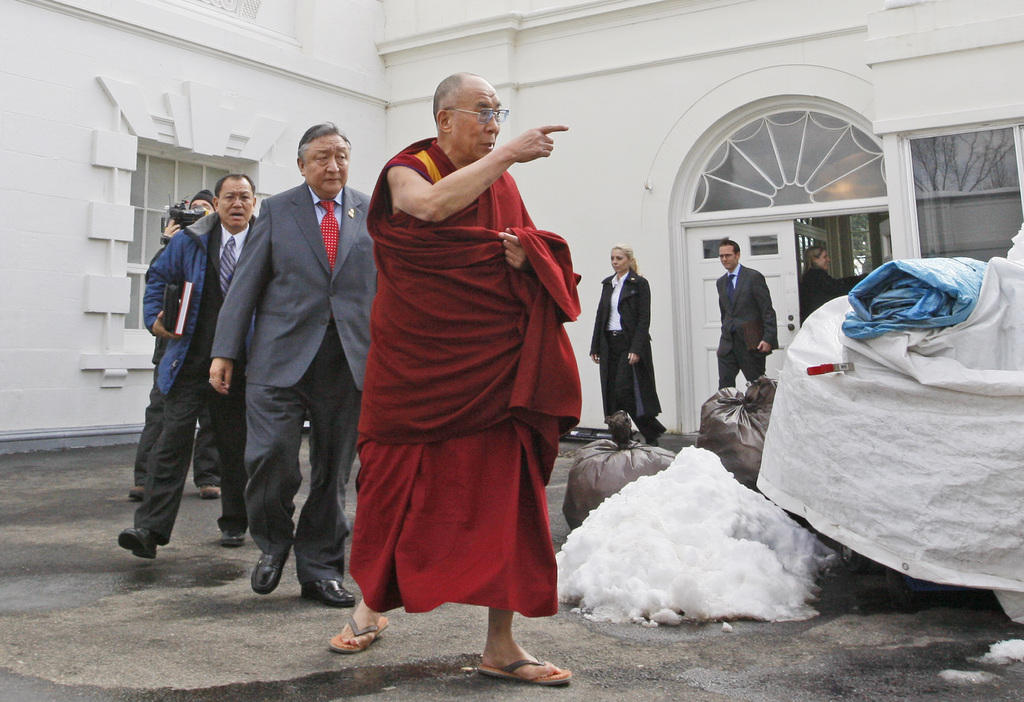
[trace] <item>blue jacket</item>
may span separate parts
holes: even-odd
[[[191,281],[194,286],[185,328],[180,339],[170,339],[160,363],[157,374],[157,383],[161,392],[166,395],[170,390],[181,368],[189,348],[197,320],[203,291],[207,266],[207,248],[211,232],[221,225],[219,217],[215,212],[202,218],[173,237],[162,254],[150,267],[143,303],[144,317],[147,328],[151,331],[158,315],[162,311],[165,287],[169,284],[183,285],[184,281]],[[165,329],[173,328],[174,320],[163,319]]]

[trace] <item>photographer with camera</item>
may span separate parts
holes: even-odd
[[[168,339],[167,349],[158,369],[158,383],[164,399],[163,429],[148,468],[145,495],[134,516],[134,526],[121,531],[116,543],[139,558],[156,558],[157,547],[169,543],[182,496],[198,416],[203,406],[209,409],[221,464],[221,515],[218,521],[222,546],[242,546],[248,526],[244,496],[247,479],[244,461],[246,426],[244,359],[240,359],[237,379],[228,393],[215,391],[209,380],[212,346],[221,306],[233,279],[238,258],[245,249],[256,202],[254,183],[248,175],[237,173],[223,176],[214,187],[214,212],[177,233],[151,268],[143,302],[146,325],[154,335]],[[167,312],[168,290],[175,286],[183,292],[179,314]]]
[[[157,370],[169,342],[166,338],[157,337],[152,360],[154,367],[154,380],[150,395],[150,403],[145,412],[145,424],[139,440],[134,467],[134,483],[128,494],[129,500],[142,501],[144,496],[149,457],[162,431],[163,425],[163,397],[157,384]],[[220,465],[213,434],[209,411],[204,407],[199,416],[198,427],[192,457],[193,479],[202,499],[218,499],[220,495]],[[206,215],[214,212],[214,194],[206,189],[202,189],[193,198],[168,207],[161,238],[161,247],[152,259],[150,265],[156,262],[173,236]]]

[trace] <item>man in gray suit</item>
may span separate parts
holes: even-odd
[[[769,289],[763,275],[758,271],[740,265],[740,246],[734,241],[725,238],[719,244],[719,258],[727,273],[716,281],[722,322],[721,338],[717,352],[719,377],[719,388],[734,387],[738,372],[742,371],[748,383],[764,375],[767,357],[774,348],[778,348],[776,313],[773,308]]]
[[[366,220],[369,197],[346,186],[351,143],[333,123],[323,123],[309,128],[298,143],[298,166],[306,182],[266,200],[238,264],[236,279],[222,307],[212,354],[210,381],[220,393],[229,390],[234,359],[241,357],[247,332],[254,325],[246,365],[248,441],[245,458],[249,479],[246,500],[251,535],[263,553],[251,575],[253,591],[267,595],[276,588],[293,545],[302,596],[336,607],[353,606],[354,598],[341,584],[344,568],[344,544],[350,528],[344,510],[346,485],[354,458],[365,365],[369,344],[369,314],[376,287],[376,274]],[[306,413],[310,419],[310,491],[296,526],[293,521],[294,497],[300,485],[299,450]]]

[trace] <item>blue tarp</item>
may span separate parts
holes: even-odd
[[[975,307],[988,263],[973,259],[958,257],[951,258],[911,259],[890,261],[882,265],[854,287],[848,295],[853,311],[847,314],[842,326],[845,336],[856,339],[874,338],[891,331],[897,331],[946,327],[964,321]]]

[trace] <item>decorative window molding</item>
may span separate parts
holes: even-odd
[[[202,4],[210,6],[224,11],[240,18],[251,22],[255,21],[261,4],[261,0],[197,0]]]
[[[809,110],[777,112],[755,120],[732,133],[712,154],[701,173],[693,202],[694,213],[727,211],[883,197],[886,193],[882,147],[873,137],[841,118]]]
[[[222,89],[191,81],[184,82],[180,93],[164,93],[164,103],[168,108],[169,115],[152,114],[148,111],[141,88],[137,85],[102,76],[96,77],[108,97],[120,112],[132,134],[182,148],[201,155],[261,161],[288,127],[286,122],[263,116],[257,116],[224,107],[229,102]],[[239,124],[251,125],[247,133],[234,128]],[[169,130],[161,128],[164,124],[171,126]]]

